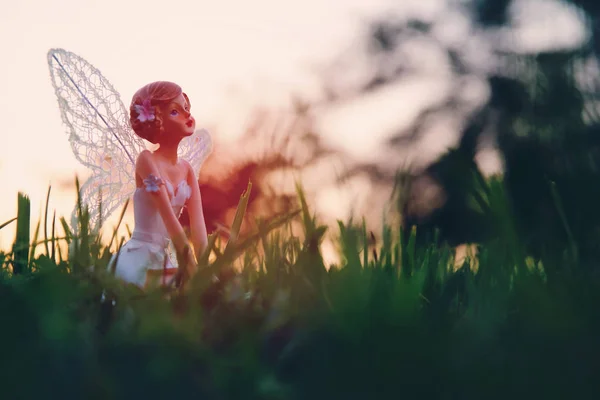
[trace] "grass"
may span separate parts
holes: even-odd
[[[17,219],[0,226],[6,229],[16,222],[16,240],[11,253],[0,253],[0,307],[4,322],[0,328],[0,389],[3,398],[41,398],[49,393],[58,398],[208,398],[212,399],[403,398],[462,399],[478,398],[592,398],[600,393],[594,372],[599,362],[600,286],[597,279],[574,273],[578,265],[576,242],[565,248],[563,260],[532,258],[521,246],[499,178],[483,182],[474,200],[498,227],[496,238],[478,246],[476,254],[456,269],[454,249],[441,245],[417,245],[415,231],[405,238],[399,226],[384,225],[375,244],[364,222],[339,221],[334,231],[319,222],[298,186],[298,210],[269,220],[257,221],[258,230],[247,237],[238,237],[249,193],[242,195],[227,244],[210,236],[211,251],[199,257],[201,268],[186,292],[144,292],[120,284],[106,268],[109,258],[124,240],[113,233],[108,245],[103,245],[101,234],[90,230],[86,209],[79,203],[76,230],[54,215],[48,232],[47,217],[30,236],[28,198],[19,194]],[[325,265],[319,246],[327,234],[335,238],[340,257],[339,265]],[[561,268],[561,279],[549,279],[545,270]],[[296,233],[291,225],[300,223],[303,232]],[[39,240],[39,227],[43,225],[43,239]]]

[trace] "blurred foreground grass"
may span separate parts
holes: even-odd
[[[340,265],[325,266],[319,246],[328,229],[313,216],[302,191],[298,190],[298,211],[256,224],[259,228],[251,237],[236,237],[248,196],[242,196],[232,231],[232,240],[224,244],[211,237],[212,253],[201,260],[201,269],[186,292],[141,292],[116,281],[106,269],[109,258],[122,240],[113,235],[108,246],[88,227],[85,209],[79,208],[77,229],[73,232],[65,220],[39,223],[32,236],[29,230],[29,200],[20,193],[18,218],[1,226],[6,229],[16,222],[16,239],[11,253],[1,253],[0,305],[3,322],[0,327],[0,397],[4,399],[29,398],[128,399],[136,398],[307,399],[433,398],[437,399],[524,398],[599,398],[597,373],[600,369],[600,285],[595,275],[579,273],[576,242],[564,250],[562,259],[535,259],[523,252],[500,180],[492,179],[477,197],[499,235],[477,248],[476,256],[455,269],[455,250],[447,246],[417,245],[414,234],[404,238],[399,226],[384,225],[379,243],[373,244],[364,223],[339,222],[335,235],[340,255]],[[298,236],[290,227],[300,222],[304,231]]]

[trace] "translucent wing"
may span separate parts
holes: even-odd
[[[203,163],[212,151],[212,140],[208,131],[204,129],[195,131],[191,136],[183,139],[180,143],[178,151],[178,157],[188,161],[191,165],[198,179],[200,169]]]
[[[129,122],[128,112],[121,100],[120,95],[98,69],[76,54],[60,49],[51,49],[48,53],[48,63],[52,82],[59,105],[62,121],[66,125],[70,143],[77,160],[90,169],[92,173],[88,180],[81,187],[81,201],[89,207],[92,226],[98,228],[102,222],[131,195],[135,189],[134,169],[136,156],[145,148],[144,141],[132,132]]]

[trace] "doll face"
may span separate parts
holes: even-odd
[[[195,131],[195,120],[191,115],[190,110],[190,106],[183,95],[181,94],[165,107],[162,110],[162,123],[165,133],[182,137],[190,136]]]

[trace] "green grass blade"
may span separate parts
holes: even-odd
[[[17,217],[15,217],[1,224],[0,225],[0,229],[4,228],[6,226],[15,221],[17,221]]]
[[[70,243],[73,238],[74,234],[69,226],[69,225],[64,217],[61,217],[60,220],[64,233],[66,239],[68,244]]]
[[[29,251],[30,251],[29,258],[29,263],[31,263],[34,259],[35,255],[35,251],[37,247],[38,238],[41,224],[41,220],[39,220],[36,226],[34,233],[33,239],[31,243]]]
[[[118,230],[123,220],[130,201],[130,199],[127,199],[122,209],[117,225],[114,229],[109,243],[105,250],[105,251],[109,251],[117,235]]]
[[[367,268],[369,264],[368,263],[368,259],[369,243],[367,229],[366,225],[366,221],[363,217],[362,229],[363,249],[363,268]]]
[[[56,262],[56,257],[55,259],[56,251],[56,232],[55,228],[56,222],[56,209],[53,214],[52,225],[52,231],[51,238],[52,236],[51,249],[51,254],[50,258],[55,262]]]
[[[9,219],[9,220],[1,224],[0,225],[0,229],[1,229],[13,222],[15,222],[17,219],[17,217],[12,218],[14,219]]]
[[[46,255],[50,256],[50,250],[48,244],[48,235],[47,228],[48,216],[49,202],[51,190],[51,184],[48,188],[47,196],[46,200],[44,216],[44,229],[45,247]]]
[[[19,191],[18,198],[17,225],[15,242],[13,246],[13,274],[23,274],[29,264],[28,253],[28,249],[30,241],[30,198]]]
[[[252,186],[251,182],[249,182],[246,191],[244,191],[240,198],[230,233],[230,237],[224,252],[228,252],[231,247],[235,244],[238,238],[242,223],[245,215]]]

